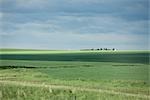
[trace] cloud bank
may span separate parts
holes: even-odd
[[[98,48],[103,47],[123,49],[148,49],[148,23],[150,22],[148,16],[148,0],[108,0],[110,1],[102,0],[43,0],[5,0],[0,2],[1,5],[0,10],[0,17],[1,21],[0,28],[0,33],[1,41],[0,48],[24,48],[47,49],[71,49],[92,48]]]

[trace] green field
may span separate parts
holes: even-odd
[[[149,65],[149,57],[150,51],[66,51],[54,50],[56,51],[40,50],[30,50],[8,49],[1,49],[0,56],[0,99],[5,100],[11,99],[16,100],[22,100],[26,99],[41,100],[41,99],[46,100],[48,99],[53,100],[110,100],[147,100],[149,98],[149,70],[150,72]]]

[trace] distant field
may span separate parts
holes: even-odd
[[[63,99],[70,100],[102,100],[100,99],[107,100],[147,100],[149,97],[149,76],[148,72],[150,71],[149,64],[149,51],[107,51],[109,52],[103,51],[56,51],[20,50],[9,50],[2,49],[0,55],[0,98],[6,100],[11,98],[24,99],[32,99],[37,100],[37,98],[50,98],[53,100],[65,100]],[[40,95],[30,95],[38,93]]]
[[[84,50],[86,51],[80,50],[43,50],[29,49],[0,49],[0,54],[51,54],[55,53],[53,54],[60,53],[58,54],[62,53],[60,54],[65,53],[96,53],[101,52],[99,53],[105,54],[109,53],[110,54],[121,53],[125,54],[123,53],[150,53],[150,51],[144,50],[120,50],[116,51],[108,50],[109,51],[101,50],[103,51],[99,50],[100,51],[96,50],[91,51],[89,50]]]
[[[0,54],[1,59],[10,60],[30,60],[47,61],[79,61],[96,62],[114,62],[131,63],[139,63],[148,64],[149,62],[149,52],[147,51],[114,51],[107,51],[109,52],[103,51],[27,51],[20,51],[16,50],[11,51],[7,50],[7,52],[3,51]]]

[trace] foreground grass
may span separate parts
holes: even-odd
[[[0,99],[5,100],[39,100],[73,100],[107,100],[147,100],[149,97],[144,96],[127,94],[117,93],[110,92],[108,93],[104,91],[97,91],[99,92],[91,91],[86,91],[82,90],[82,87],[80,90],[74,89],[69,89],[71,88],[66,89],[62,89],[50,87],[42,85],[32,85],[20,84],[22,85],[15,84],[11,84],[7,83],[7,84],[0,83]]]

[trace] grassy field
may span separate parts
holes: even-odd
[[[56,51],[40,50],[29,50],[1,49],[0,58],[1,58],[0,63],[0,99],[5,100],[11,99],[18,100],[30,99],[37,100],[42,100],[40,99],[47,100],[47,99],[54,100],[89,100],[93,99],[94,100],[147,100],[149,98],[149,74],[148,74],[150,70],[149,65],[149,51],[107,51],[109,52],[103,51],[62,51],[54,50]]]

